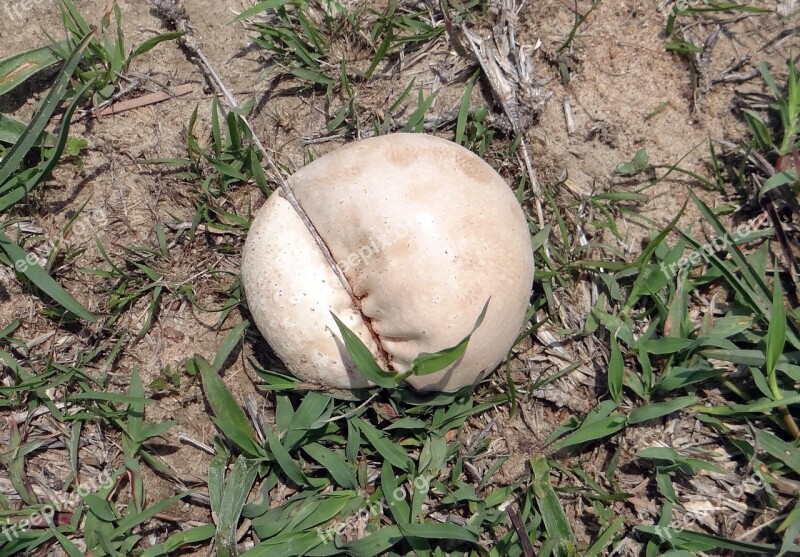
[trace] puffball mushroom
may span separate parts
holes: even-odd
[[[425,391],[453,391],[475,382],[482,374],[495,368],[505,357],[519,333],[529,300],[534,271],[529,232],[524,213],[509,187],[491,167],[472,152],[452,142],[428,135],[399,133],[357,141],[325,155],[297,171],[288,180],[289,187],[340,268],[356,299],[350,296],[297,212],[278,192],[270,196],[253,220],[243,251],[242,281],[249,309],[260,332],[294,375],[305,381],[340,389],[356,389],[371,386],[348,355],[332,313],[362,340],[385,370],[403,373],[420,353],[434,353],[453,346],[469,335],[488,299],[488,308],[481,325],[475,330],[462,357],[444,370],[428,375],[407,377],[412,388]]]

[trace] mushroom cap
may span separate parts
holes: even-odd
[[[529,300],[534,270],[528,225],[520,206],[507,184],[489,165],[467,149],[446,140],[423,134],[393,134],[357,141],[324,156],[297,171],[288,181],[297,199],[336,260],[361,306],[356,307],[325,259],[308,230],[288,202],[274,193],[258,212],[250,228],[243,253],[242,280],[249,308],[259,330],[292,373],[303,380],[342,389],[364,388],[370,385],[348,356],[331,311],[365,342],[379,363],[386,357],[390,371],[406,372],[421,352],[433,353],[458,344],[472,330],[485,302],[490,301],[482,324],[472,335],[464,356],[446,369],[427,376],[411,376],[406,380],[417,390],[452,391],[474,383],[483,373],[496,367],[505,357],[519,333]],[[380,350],[372,338],[370,327],[380,343]]]

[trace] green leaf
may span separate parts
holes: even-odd
[[[637,151],[631,161],[623,163],[617,166],[616,171],[619,175],[628,176],[634,175],[646,169],[648,165],[649,158],[646,149],[642,148]]]
[[[594,557],[600,554],[609,542],[611,542],[616,534],[624,524],[625,518],[624,516],[618,516],[598,538],[595,542],[581,557]]]
[[[384,527],[373,533],[363,538],[345,543],[336,545],[354,557],[374,557],[381,555],[404,538],[403,534],[398,526],[394,525],[392,526]]]
[[[112,507],[111,503],[93,493],[88,493],[82,497],[90,511],[93,514],[102,521],[110,523],[119,519],[119,517]]]
[[[464,146],[465,144],[465,132],[467,120],[470,110],[470,104],[472,92],[475,83],[481,72],[478,69],[469,79],[465,87],[461,100],[456,125],[456,129],[454,141],[458,144]]]
[[[787,553],[794,540],[797,539],[798,534],[800,534],[800,505],[796,502],[792,511],[788,513],[783,521],[775,531],[778,533],[784,533],[783,541],[781,545],[781,549],[776,557],[781,557]]]
[[[678,38],[673,37],[673,40],[667,41],[665,44],[665,49],[671,51],[689,54],[693,53],[702,52],[702,48],[701,48],[686,40]]]
[[[747,555],[762,555],[774,556],[780,551],[777,545],[734,540],[703,533],[649,525],[641,525],[634,528],[638,531],[658,536],[667,541],[674,547],[681,549],[688,549],[696,554],[700,552],[705,552],[718,549],[729,550]],[[794,552],[800,551],[800,546],[792,543],[788,549]]]
[[[248,19],[264,11],[279,8],[287,4],[291,4],[293,0],[267,0],[258,3],[240,13],[233,21],[236,22]]]
[[[697,396],[690,395],[663,402],[650,403],[631,411],[628,415],[628,424],[630,425],[665,416],[692,405],[697,404],[699,400]]]
[[[109,538],[113,538],[122,535],[128,535],[131,530],[147,521],[151,519],[185,497],[193,493],[193,491],[189,490],[155,503],[141,512],[127,514],[117,523],[117,527],[109,533]]]
[[[443,370],[460,359],[466,351],[470,338],[482,323],[488,308],[490,298],[484,305],[470,333],[461,340],[458,344],[435,353],[422,353],[413,361],[411,371],[413,375],[421,376],[428,375]]]
[[[48,46],[16,54],[0,61],[0,97],[18,86],[37,73],[62,61],[56,53],[56,49]],[[56,43],[63,48],[67,43]]]
[[[741,109],[748,127],[752,135],[757,148],[764,151],[772,150],[773,144],[769,129],[758,113],[748,109]]]
[[[676,337],[664,337],[652,340],[648,340],[641,343],[642,347],[647,353],[655,355],[663,355],[674,354],[692,346],[694,340]]]
[[[187,33],[175,31],[176,32],[169,32],[160,34],[150,38],[141,43],[131,54],[128,58],[126,64],[135,58],[149,51],[159,44],[163,42],[177,39],[185,35]]]
[[[444,522],[446,523],[426,523],[418,524],[414,523],[398,524],[400,530],[404,535],[418,538],[429,539],[456,540],[475,543],[478,539],[477,535],[463,526]]]
[[[249,455],[255,457],[263,457],[267,454],[257,443],[255,434],[245,414],[231,394],[218,374],[202,356],[195,354],[194,359],[201,376],[203,390],[216,419],[214,420],[216,424],[229,439]]]
[[[135,404],[139,403],[150,404],[154,403],[155,401],[151,399],[130,396],[116,393],[101,391],[85,391],[66,396],[66,400],[72,401],[81,400],[92,400],[123,403],[126,404]]]
[[[377,363],[372,354],[363,341],[344,324],[336,315],[330,312],[337,325],[341,334],[346,348],[350,356],[360,372],[370,381],[383,388],[392,388],[396,387],[396,374],[384,371]]]
[[[776,373],[777,364],[783,352],[786,339],[786,315],[783,296],[777,269],[777,267],[774,274],[774,290],[772,304],[772,309],[769,321],[767,335],[765,361],[765,371],[769,380],[770,386],[773,396],[777,399],[781,398],[780,390],[777,382]]]
[[[214,535],[216,527],[212,524],[206,524],[201,526],[192,527],[172,535],[164,542],[157,544],[146,549],[141,555],[141,557],[159,557],[163,555],[173,555],[177,550],[186,545],[196,544],[211,539]]]
[[[53,279],[45,270],[34,261],[30,260],[25,252],[4,233],[0,232],[0,249],[5,252],[15,268],[19,271],[39,289],[66,310],[78,317],[93,323],[97,318],[88,311]]]
[[[234,556],[236,555],[237,538],[236,531],[244,505],[256,479],[259,465],[254,461],[241,456],[236,459],[227,476],[219,510],[217,514],[216,543],[220,555],[228,554]]]
[[[763,197],[765,193],[775,188],[782,186],[795,184],[798,180],[797,169],[792,169],[775,174],[765,181],[758,194],[759,199]]]
[[[411,463],[407,454],[398,444],[391,442],[385,434],[361,418],[352,418],[350,422],[357,426],[377,452],[393,465],[400,469],[407,471],[411,471]]]
[[[224,364],[230,355],[239,343],[245,331],[249,326],[250,322],[245,320],[233,328],[226,337],[218,350],[212,365],[213,369],[217,372],[221,371]]]
[[[620,431],[625,425],[625,416],[615,415],[600,419],[591,423],[584,422],[578,429],[553,444],[552,450],[555,451],[576,446],[588,442],[594,441],[608,437]]]
[[[611,352],[608,367],[608,374],[607,378],[609,393],[614,401],[619,403],[622,396],[622,390],[625,368],[619,345],[615,335],[611,340]]]
[[[782,462],[794,472],[800,475],[800,448],[794,446],[782,440],[770,432],[764,430],[753,428],[756,442],[759,447],[774,458]]]
[[[286,432],[283,439],[283,444],[291,451],[298,447],[301,441],[308,436],[308,432],[312,430],[323,426],[323,422],[329,418],[333,410],[333,399],[329,396],[315,392],[310,392],[305,395],[300,405],[293,414],[286,428]]]
[[[268,446],[278,464],[286,476],[295,484],[299,486],[309,485],[309,479],[294,460],[278,438],[277,434],[274,430],[270,430],[268,434]]]
[[[672,463],[683,465],[689,469],[684,471],[688,473],[693,473],[697,470],[704,470],[721,474],[725,472],[712,464],[700,459],[682,455],[674,449],[667,447],[648,447],[638,451],[635,455],[639,458],[645,458],[663,460]]]
[[[91,36],[84,39],[75,49],[57,77],[56,81],[39,109],[19,139],[0,162],[0,187],[7,183],[31,148],[36,144],[53,113],[64,96],[71,76],[75,69]],[[13,266],[38,288],[66,310],[87,321],[95,321],[95,316],[89,312],[58,284],[35,262],[31,262],[25,252],[7,236],[0,231],[0,248],[5,252]],[[66,122],[62,127],[52,156],[25,186],[13,193],[18,196],[31,189],[52,170],[66,143],[68,126]],[[77,98],[69,105],[67,117],[69,118],[77,106]],[[8,206],[16,201],[5,196],[1,202]],[[90,84],[83,86],[82,92],[86,90]]]
[[[22,121],[5,114],[0,113],[0,142],[9,144],[13,144],[19,141],[28,125]],[[66,142],[66,150],[69,155],[73,156],[77,154],[89,144],[86,140],[77,138],[69,138]],[[56,143],[56,136],[52,133],[44,131],[35,145],[37,147],[54,147]]]
[[[54,112],[66,95],[71,77],[83,57],[83,52],[94,35],[90,33],[77,45],[57,77],[54,84],[41,104],[22,137],[11,148],[0,163],[0,187],[12,176],[31,148],[38,140]]]
[[[390,512],[394,522],[400,526],[411,523],[411,508],[408,503],[405,491],[400,489],[391,464],[388,460],[384,460],[381,471],[381,487]]]
[[[303,450],[313,459],[326,469],[337,484],[346,489],[357,489],[358,486],[354,472],[347,463],[340,455],[317,443],[311,443],[303,447]]]
[[[556,493],[551,484],[550,477],[550,468],[544,456],[537,456],[530,460],[533,478],[531,487],[542,517],[548,537],[553,537],[563,544],[570,542],[574,543],[576,538],[570,526],[569,521]]]
[[[212,513],[219,514],[221,508],[224,490],[224,482],[229,456],[227,448],[222,442],[221,437],[215,437],[214,444],[215,453],[210,462],[208,468],[208,477],[207,482],[209,499]]]

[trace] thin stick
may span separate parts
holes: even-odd
[[[536,174],[532,166],[524,133],[519,125],[516,115],[507,101],[504,91],[505,87],[499,81],[499,68],[495,67],[496,63],[488,57],[484,56],[479,45],[472,34],[463,24],[462,31],[467,38],[474,55],[482,69],[490,85],[510,122],[514,131],[520,138],[519,150],[523,160],[531,185],[539,226],[541,230],[545,226],[541,201],[543,197],[541,187]]]
[[[349,296],[354,306],[358,309],[377,348],[380,363],[388,367],[388,360],[378,337],[370,325],[368,319],[361,310],[360,300],[356,297],[343,272],[336,262],[329,248],[318,232],[298,200],[278,167],[255,133],[248,119],[244,115],[239,114],[240,119],[249,130],[253,143],[261,153],[278,184],[279,193],[290,204],[309,232],[332,270]],[[180,44],[198,59],[203,69],[223,96],[228,107],[233,110],[239,108],[239,104],[199,45],[192,38],[193,29],[183,8],[176,1],[160,0],[154,3],[160,14],[180,31],[187,33],[179,39]]]
[[[520,539],[520,543],[522,547],[524,557],[536,557],[532,544],[524,525],[520,517],[513,504],[506,508],[515,531]]]
[[[314,239],[326,260],[351,298],[356,307],[361,307],[341,269],[337,264],[327,245],[321,237],[305,211],[302,207],[279,169],[255,133],[246,117],[240,114],[241,119],[251,133],[253,143],[262,154],[269,168],[274,175],[279,187],[280,195],[286,199],[298,215]],[[239,105],[235,98],[213,67],[208,59],[199,47],[192,47],[208,74],[224,97],[230,109],[238,109]]]

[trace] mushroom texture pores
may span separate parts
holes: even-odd
[[[353,302],[304,223],[286,199],[277,193],[271,195],[254,219],[245,244],[241,275],[247,302],[258,329],[293,374],[306,381],[346,390],[370,386],[349,357],[331,312],[360,337],[385,370],[406,372],[420,353],[433,353],[455,345],[469,334],[488,299],[488,309],[462,357],[448,368],[427,376],[411,376],[406,380],[417,390],[452,391],[471,384],[502,361],[518,335],[529,301],[534,272],[529,230],[522,209],[505,181],[482,159],[455,143],[423,134],[394,134],[353,142],[308,164],[288,179],[289,186],[345,276],[359,304]]]

